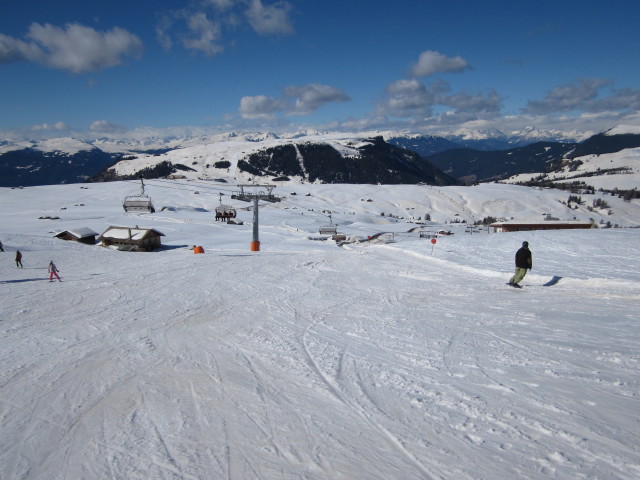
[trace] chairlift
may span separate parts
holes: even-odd
[[[236,218],[236,210],[231,206],[222,204],[222,193],[219,193],[220,199],[220,204],[215,210],[215,221],[227,222],[231,219]]]
[[[127,196],[124,200],[123,205],[123,209],[127,212],[145,212],[154,213],[155,209],[151,201],[151,197],[145,194],[145,187],[143,179],[139,179],[141,180],[141,193]]]
[[[332,223],[332,217],[330,213],[329,215],[329,225],[325,225],[320,227],[319,232],[322,235],[336,235],[337,233],[337,226]]]

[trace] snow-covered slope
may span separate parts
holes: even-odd
[[[253,212],[229,197],[234,187],[213,182],[155,180],[146,187],[158,210],[153,214],[125,214],[120,206],[123,197],[138,190],[135,182],[0,189],[0,238],[3,242],[0,315],[0,479],[234,479],[494,479],[599,478],[634,479],[640,476],[639,375],[640,229],[604,229],[467,235],[464,224],[426,225],[425,230],[452,229],[455,235],[438,237],[435,244],[420,238],[415,224],[388,215],[429,215],[440,222],[466,217],[575,214],[559,202],[567,193],[505,185],[434,188],[414,186],[297,185],[274,189],[284,200],[259,209],[261,252],[250,252]],[[109,225],[151,227],[163,232],[164,249],[153,253],[122,252],[55,239],[56,231],[85,227],[102,233]],[[338,248],[334,242],[313,240],[330,210],[340,232],[363,239],[385,231],[387,243],[361,242]],[[504,285],[513,271],[513,253],[527,239],[535,260],[521,291]],[[623,224],[640,224],[640,203],[613,200],[613,217]],[[212,221],[219,194],[238,209],[239,226]],[[52,259],[61,271],[62,283],[49,283],[45,267]],[[17,248],[24,254],[22,270],[12,262]],[[203,245],[205,254],[194,255],[191,246]]]
[[[619,135],[626,135],[630,134],[639,135],[640,133],[640,126],[634,125],[619,125],[603,133],[608,136]]]
[[[562,171],[545,174],[545,179],[560,183],[581,182],[596,189],[612,190],[617,189],[623,190],[640,189],[640,148],[624,149],[620,152],[597,155],[589,155],[573,159],[573,166],[567,166]],[[540,173],[516,175],[506,181],[510,183],[519,183],[526,182],[541,175]]]
[[[245,135],[240,138],[221,138],[217,141],[204,141],[192,146],[186,146],[160,154],[147,155],[141,154],[134,159],[128,159],[117,163],[112,169],[118,176],[131,175],[143,169],[152,167],[164,161],[185,166],[191,170],[182,170],[177,174],[189,179],[220,180],[232,182],[247,182],[255,179],[251,174],[237,170],[238,160],[245,158],[252,153],[281,145],[303,143],[307,142],[328,144],[344,156],[358,156],[357,148],[367,142],[365,137],[355,136],[351,134],[338,133],[332,134],[323,133],[314,135],[290,136],[279,137],[271,136],[248,141]],[[231,167],[216,167],[217,162],[231,162]],[[299,183],[305,181],[300,177],[293,177],[291,183]]]

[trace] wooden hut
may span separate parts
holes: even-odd
[[[86,244],[94,245],[96,242],[96,236],[99,234],[88,228],[84,227],[71,230],[66,230],[59,233],[55,235],[55,237],[61,239],[70,241],[74,241]]]
[[[166,236],[162,233],[152,228],[126,227],[110,226],[98,239],[104,246],[116,248],[123,251],[152,251],[161,248],[161,237]]]
[[[536,230],[578,229],[585,229],[596,228],[596,224],[592,221],[585,221],[573,220],[569,221],[553,220],[533,221],[535,220],[525,221],[509,221],[492,223],[489,227],[494,229],[495,233],[504,232],[531,231]]]

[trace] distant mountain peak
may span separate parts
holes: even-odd
[[[449,133],[441,135],[445,138],[452,140],[471,140],[475,141],[479,140],[502,139],[507,136],[502,131],[495,129],[475,129],[461,128]]]
[[[541,129],[534,126],[527,126],[520,129],[516,129],[506,132],[496,129],[472,130],[474,129],[459,129],[442,136],[452,141],[463,142],[476,142],[485,141],[502,142],[509,147],[518,146],[522,146],[540,141],[563,142],[578,142],[590,137],[595,133],[591,132],[566,131],[551,129]]]
[[[53,138],[45,140],[42,140],[36,143],[33,148],[40,151],[47,152],[58,152],[64,154],[74,155],[82,151],[90,151],[95,149],[95,146],[87,142],[73,138],[65,137],[63,138]]]

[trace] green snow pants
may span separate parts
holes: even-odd
[[[514,276],[511,279],[509,283],[516,284],[523,280],[527,272],[527,268],[522,268],[516,267]]]

